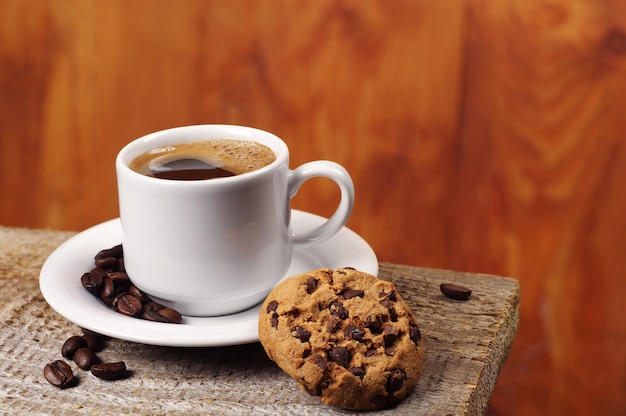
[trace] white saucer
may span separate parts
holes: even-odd
[[[260,305],[239,313],[217,317],[183,317],[183,324],[165,324],[125,316],[110,309],[83,288],[80,281],[81,274],[93,268],[93,256],[102,249],[111,247],[121,243],[121,231],[119,219],[114,219],[92,227],[71,238],[56,249],[45,262],[40,273],[40,289],[48,304],[68,320],[84,328],[118,339],[154,345],[190,347],[235,345],[258,341],[257,325]],[[372,249],[359,235],[344,227],[340,232],[328,240],[310,248],[294,250],[291,265],[285,277],[303,273],[315,269],[325,267],[333,268],[350,266],[374,275],[378,274],[378,261]],[[292,214],[293,228],[297,231],[310,229],[322,223],[325,218],[306,212],[294,210]]]

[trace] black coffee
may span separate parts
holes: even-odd
[[[151,170],[152,176],[163,179],[180,180],[202,180],[223,177],[235,176],[235,173],[201,160],[189,158],[185,158],[159,165]]]
[[[203,180],[233,176],[254,171],[268,165],[274,161],[276,157],[273,151],[268,147],[257,142],[231,139],[216,139],[196,142],[174,144],[151,150],[135,158],[130,164],[130,168],[141,174],[162,179],[175,180]]]

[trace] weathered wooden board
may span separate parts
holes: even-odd
[[[280,414],[327,415],[344,413],[324,405],[319,400],[306,394],[267,357],[259,343],[221,348],[169,348],[112,340],[100,355],[105,360],[124,360],[133,373],[130,378],[106,383],[74,367],[79,380],[78,386],[61,391],[44,380],[42,371],[46,363],[61,358],[60,347],[69,336],[80,333],[80,329],[60,316],[46,304],[38,288],[39,270],[46,258],[70,233],[0,227],[0,345],[0,412],[15,414],[87,414],[91,415],[118,414],[148,415],[165,414]],[[517,280],[493,276],[420,268],[382,263],[379,277],[394,281],[398,289],[415,311],[423,336],[425,352],[424,372],[415,391],[397,406],[393,414],[420,415],[477,415],[485,412],[498,375],[511,347],[519,319],[519,286]],[[474,291],[468,301],[455,301],[442,296],[438,285],[445,281],[466,285]]]

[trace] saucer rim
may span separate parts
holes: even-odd
[[[225,316],[215,317],[191,317],[185,316],[183,324],[168,324],[141,320],[121,315],[106,306],[82,288],[79,277],[92,266],[93,256],[96,252],[109,245],[120,244],[113,238],[121,239],[121,227],[119,218],[115,218],[90,227],[68,239],[53,251],[44,263],[40,271],[39,284],[42,295],[50,307],[69,321],[83,328],[117,339],[152,345],[179,347],[211,347],[226,346],[258,342],[257,326],[260,303],[244,311]],[[378,275],[378,260],[373,250],[363,238],[350,229],[344,226],[336,235],[316,246],[294,250],[292,265],[298,255],[305,257],[305,251],[317,261],[325,261],[334,243],[338,244],[346,240],[350,245],[341,244],[342,250],[348,257],[355,256],[344,264],[335,264],[321,267],[339,267],[352,266],[374,275]],[[300,224],[313,227],[326,220],[324,217],[304,211],[292,210],[292,219],[296,229]],[[67,302],[67,297],[77,296],[82,301],[74,303]],[[57,283],[72,284],[62,290]],[[290,270],[281,280],[299,272],[294,273]],[[213,337],[208,337],[201,332],[210,333]],[[77,271],[69,272],[69,268]],[[83,312],[87,306],[87,313]]]

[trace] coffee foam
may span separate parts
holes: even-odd
[[[223,168],[237,175],[254,171],[270,164],[277,158],[274,152],[268,147],[258,142],[232,139],[215,139],[195,142],[185,142],[156,148],[137,157],[129,164],[130,168],[142,174],[151,176],[151,167],[164,164],[181,159],[197,159],[214,166]]]

